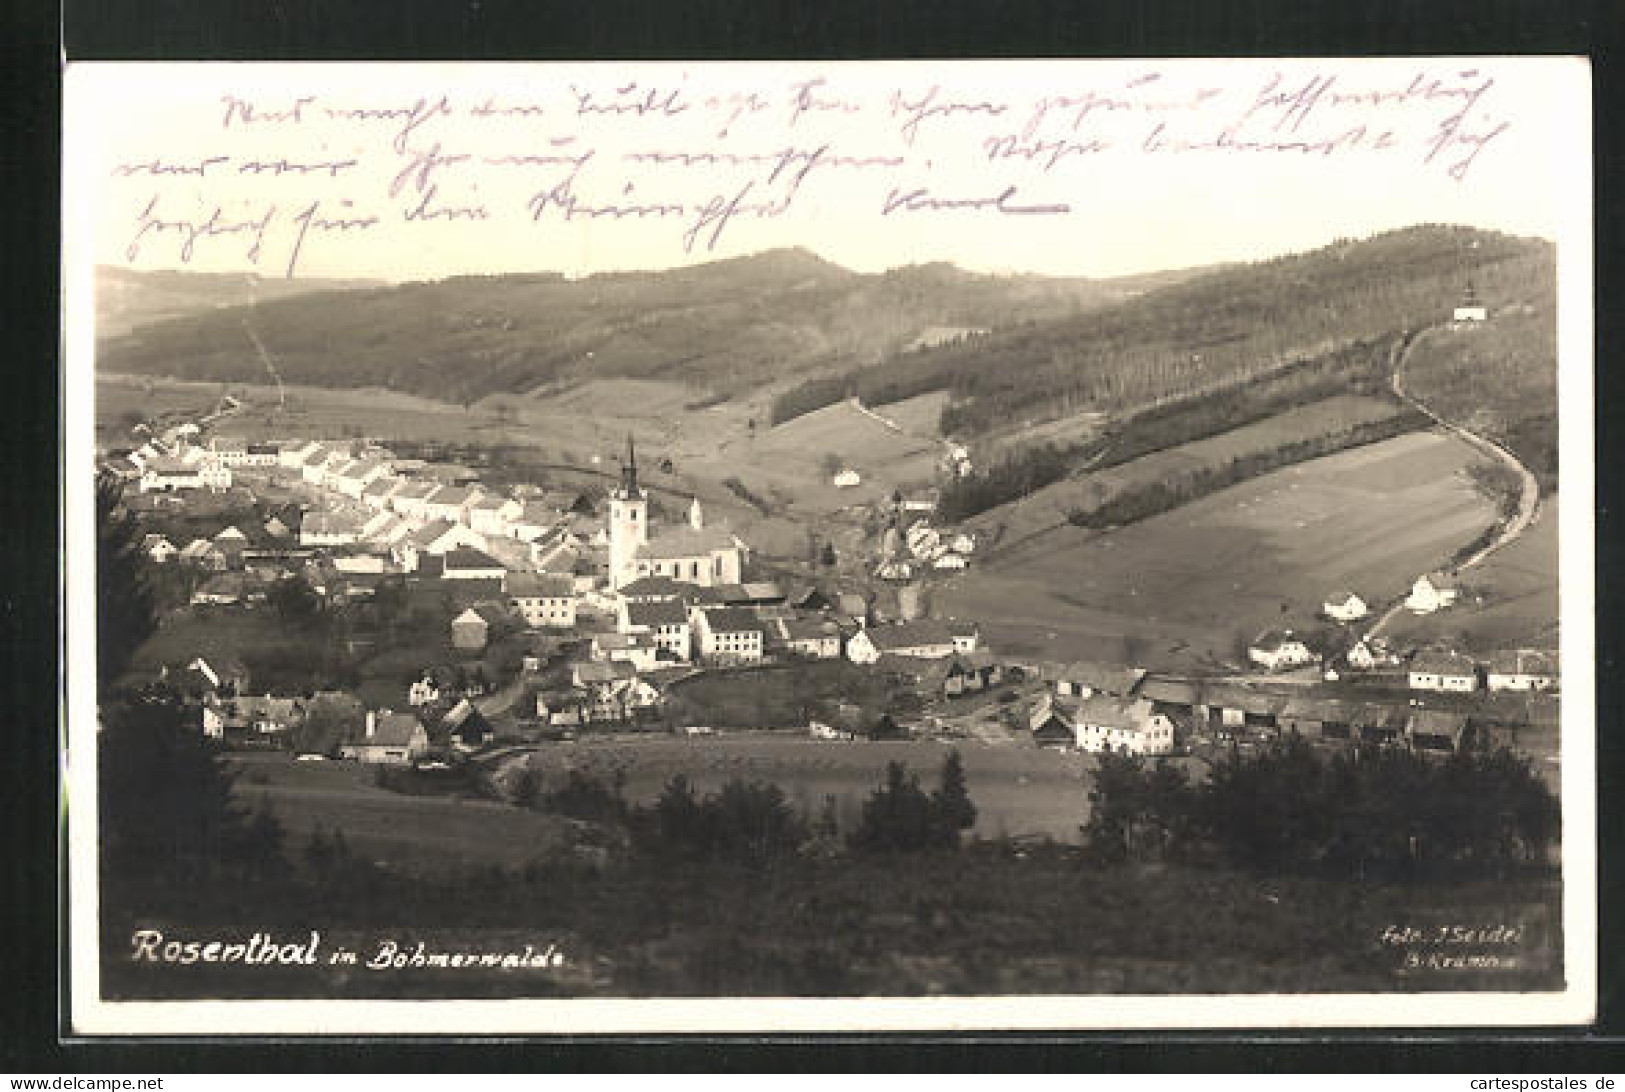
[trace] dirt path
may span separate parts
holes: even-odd
[[[1421,401],[1406,392],[1403,383],[1403,369],[1415,347],[1440,327],[1428,327],[1397,344],[1392,354],[1391,386],[1395,395],[1427,416],[1436,424],[1514,471],[1520,479],[1518,509],[1495,538],[1456,567],[1457,573],[1470,570],[1496,551],[1516,540],[1534,520],[1539,506],[1539,487],[1535,476],[1508,450],[1488,439],[1442,418]],[[1368,631],[1368,636],[1376,636],[1403,607],[1403,600],[1389,607]]]

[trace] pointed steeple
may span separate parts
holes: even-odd
[[[622,489],[628,496],[638,493],[637,474],[637,468],[635,458],[635,452],[632,434],[629,431],[627,439],[627,457],[622,467]]]

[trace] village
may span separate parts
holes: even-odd
[[[1444,643],[1404,649],[1377,632],[1394,612],[1447,612],[1464,590],[1450,571],[1423,573],[1381,619],[1355,589],[1330,590],[1312,629],[1270,628],[1248,643],[1245,662],[1210,676],[1177,675],[1136,666],[1009,656],[986,644],[976,620],[929,616],[929,581],[974,565],[976,537],[935,520],[936,490],[897,493],[865,514],[877,532],[867,554],[840,567],[867,581],[774,571],[728,523],[710,521],[697,495],[680,511],[645,490],[630,437],[613,487],[485,486],[469,467],[401,456],[365,440],[297,439],[252,444],[229,435],[230,409],[208,418],[138,425],[135,448],[105,459],[146,531],[142,548],[153,572],[167,575],[169,617],[197,636],[147,668],[192,703],[199,732],[229,749],[283,751],[294,757],[438,769],[593,734],[662,732],[697,737],[747,730],[794,731],[822,740],[971,739],[990,745],[1201,758],[1294,731],[1323,747],[1404,747],[1433,755],[1508,745],[1555,764],[1559,675],[1553,653],[1515,648],[1477,659]],[[316,616],[350,618],[342,644],[352,661],[389,664],[387,671],[260,669],[208,639],[212,628],[252,615],[295,630]],[[837,489],[854,484],[858,472],[843,466],[833,473]]]

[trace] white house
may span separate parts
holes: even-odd
[[[509,537],[513,522],[523,514],[524,506],[516,500],[495,495],[478,497],[468,508],[469,525],[474,531],[490,537]]]
[[[481,492],[478,487],[460,486],[447,486],[440,489],[426,499],[423,508],[424,517],[428,519],[467,523],[467,510],[480,496]]]
[[[576,624],[577,602],[571,577],[567,575],[514,572],[507,575],[505,591],[511,606],[531,628],[572,628]]]
[[[139,479],[140,492],[169,491],[203,488],[203,467],[198,464],[191,464],[173,457],[159,456],[146,461]],[[229,470],[225,481],[229,487]]]
[[[1165,754],[1174,750],[1174,731],[1172,721],[1164,714],[1156,712],[1151,701],[1143,698],[1129,700],[1098,694],[1081,701],[1074,716],[1077,747],[1092,753],[1110,752],[1142,755]]]
[[[427,520],[426,511],[428,500],[443,487],[438,482],[409,482],[396,490],[390,498],[390,504],[398,513],[404,517],[421,521]]]
[[[312,455],[324,447],[319,441],[309,440],[301,443],[284,445],[278,453],[278,461],[281,466],[291,469],[298,469],[303,467]]]
[[[1558,660],[1555,653],[1531,650],[1515,650],[1494,653],[1486,666],[1486,685],[1491,691],[1547,691],[1557,689],[1559,684]]]
[[[689,613],[694,646],[699,657],[711,662],[752,662],[760,660],[763,654],[764,632],[763,624],[756,614],[744,608],[730,607],[695,607]]]
[[[687,612],[682,604],[673,600],[637,602],[628,602],[623,599],[619,607],[618,629],[624,634],[648,636],[657,649],[663,650],[679,661],[687,662],[691,655],[691,623]]]
[[[1274,670],[1307,664],[1314,660],[1314,654],[1302,640],[1294,636],[1290,630],[1271,630],[1261,634],[1249,645],[1248,656],[1253,662],[1270,670]]]
[[[1405,602],[1406,609],[1418,614],[1431,613],[1449,606],[1457,599],[1459,592],[1454,577],[1442,571],[1437,571],[1417,577]]]
[[[1368,613],[1368,606],[1363,599],[1350,589],[1337,591],[1323,602],[1323,611],[1328,618],[1340,622],[1349,622],[1365,617]]]
[[[157,563],[165,563],[172,559],[180,551],[165,536],[158,534],[147,534],[144,539],[142,548],[149,558]]]
[[[838,488],[852,488],[861,484],[861,475],[853,468],[843,468],[833,475],[832,482]]]
[[[1476,663],[1461,654],[1446,650],[1423,650],[1415,655],[1408,668],[1408,684],[1411,689],[1447,692],[1470,692],[1478,689],[1478,677]]]
[[[482,538],[463,525],[444,521],[437,521],[418,528],[407,535],[394,547],[396,559],[407,571],[416,571],[420,566],[424,555],[440,556],[460,547],[480,549],[484,546]]]
[[[367,488],[374,482],[388,476],[390,472],[388,465],[377,459],[361,459],[346,465],[333,479],[333,486],[341,493],[352,498],[360,499]]]
[[[1453,311],[1453,322],[1458,324],[1483,322],[1487,320],[1488,314],[1487,309],[1479,299],[1473,286],[1469,284],[1461,302]]]
[[[841,656],[841,634],[837,624],[827,618],[811,617],[774,618],[768,624],[775,639],[787,651],[795,655],[816,659],[835,659]]]

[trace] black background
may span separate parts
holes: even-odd
[[[1621,912],[1621,712],[1613,639],[1622,632],[1616,573],[1622,568],[1615,515],[1620,429],[1605,411],[1623,386],[1613,358],[1622,319],[1612,297],[1625,240],[1609,198],[1619,190],[1620,134],[1615,118],[1623,5],[1500,0],[1355,0],[1196,0],[1186,3],[888,0],[664,0],[460,0],[68,0],[63,9],[33,0],[0,0],[5,162],[7,229],[0,324],[1,388],[0,529],[0,635],[5,703],[0,708],[0,832],[0,903],[6,915],[0,946],[0,1070],[16,1073],[578,1070],[1321,1071],[1619,1073],[1625,1071]],[[1597,572],[1600,877],[1600,1023],[1592,1029],[1313,1033],[1309,1035],[992,1036],[670,1040],[616,1038],[514,1041],[165,1041],[78,1043],[65,1040],[56,768],[61,649],[59,254],[60,65],[66,60],[702,59],[1421,54],[1590,54],[1594,63],[1597,314]]]

